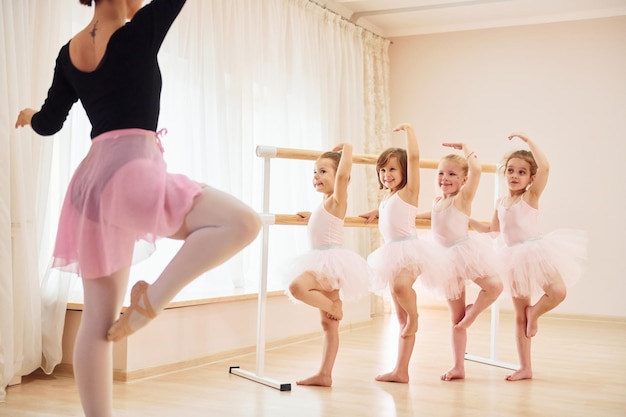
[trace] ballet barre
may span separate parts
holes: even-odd
[[[272,214],[270,218],[271,224],[284,225],[300,225],[304,226],[308,224],[308,219],[305,219],[297,215],[285,214]],[[361,217],[344,217],[344,226],[349,227],[363,227],[378,228],[378,220],[374,219],[370,223],[366,223],[366,219]],[[430,220],[422,219],[416,219],[416,228],[426,229],[430,228]]]
[[[256,151],[257,157],[303,160],[315,160],[324,153],[323,151],[305,150],[291,148],[287,148],[266,146],[258,146]],[[360,164],[375,165],[379,155],[365,154],[354,154],[351,161],[355,164]],[[431,169],[437,169],[439,162],[438,160],[420,159],[420,168]],[[481,164],[481,172],[492,173],[497,172],[497,164]]]
[[[259,284],[257,313],[256,365],[255,372],[244,370],[237,366],[229,367],[229,373],[257,382],[282,391],[291,391],[291,383],[283,383],[264,375],[265,347],[265,333],[268,267],[269,225],[307,225],[307,220],[295,215],[269,213],[270,183],[270,162],[272,158],[303,160],[316,160],[324,151],[307,150],[266,146],[257,146],[256,155],[264,159],[263,212],[259,214],[263,224],[261,232],[262,238],[261,277]],[[517,370],[517,366],[498,361],[496,357],[497,340],[496,336],[499,320],[498,300],[491,305],[491,323],[490,358],[483,358],[475,355],[465,354],[465,359],[505,368]],[[347,227],[377,227],[377,220],[367,223],[365,218],[357,217],[346,217],[343,224]],[[355,154],[352,159],[352,163],[374,165],[378,159],[378,155],[362,154]],[[434,169],[438,167],[439,161],[420,159],[420,168]],[[497,173],[497,164],[481,164],[481,172],[492,173]],[[416,228],[430,229],[430,220],[416,219]],[[496,175],[496,192],[499,185]]]
[[[284,225],[301,225],[303,226],[308,224],[308,219],[305,219],[297,215],[287,214],[267,214],[266,218],[269,224]],[[361,227],[378,228],[378,219],[375,219],[368,223],[367,223],[365,218],[361,217],[344,217],[344,227]],[[431,229],[431,221],[427,219],[420,219],[416,218],[415,223],[415,227],[419,229]],[[483,222],[484,224],[488,224],[487,222]],[[472,230],[471,226],[469,230]]]

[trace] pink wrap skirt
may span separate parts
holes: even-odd
[[[195,197],[201,193],[202,185],[183,175],[168,173],[159,138],[155,132],[141,129],[122,129],[108,132],[93,138],[90,150],[76,170],[69,185],[62,208],[53,256],[53,267],[76,273],[86,279],[107,276],[146,258],[154,252],[156,239],[174,234],[182,226],[187,213],[191,210]]]

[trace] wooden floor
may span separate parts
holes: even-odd
[[[135,382],[115,384],[115,417],[153,416],[158,417],[188,416],[323,417],[370,416],[381,417],[404,416],[481,416],[536,416],[599,417],[626,416],[626,320],[587,320],[547,317],[540,322],[539,334],[533,341],[535,379],[517,382],[503,381],[509,370],[470,361],[466,362],[467,379],[443,383],[438,376],[450,367],[450,352],[447,312],[443,310],[421,310],[420,328],[411,366],[411,380],[409,384],[380,383],[372,379],[377,373],[390,370],[395,360],[397,327],[392,316],[374,318],[371,325],[343,332],[332,388],[302,387],[295,385],[295,380],[308,376],[317,370],[321,353],[321,339],[317,338],[269,350],[265,356],[265,375],[284,383],[292,383],[292,390],[283,392],[229,373],[229,368],[234,365],[255,372],[255,354]],[[0,404],[0,417],[38,416],[82,416],[76,388],[72,378],[36,373],[23,378],[23,384],[8,388],[6,403]],[[485,312],[470,330],[468,353],[489,357],[489,313]],[[516,364],[510,315],[502,314],[500,318],[498,360]]]

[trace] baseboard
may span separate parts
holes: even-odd
[[[235,349],[201,357],[190,360],[187,360],[131,371],[114,370],[113,380],[119,382],[132,382],[143,379],[159,376],[170,373],[177,372],[228,360],[254,353],[257,347],[253,345],[242,348]],[[279,348],[284,346],[322,337],[323,331],[317,331],[296,336],[292,336],[266,343],[265,350],[269,350]],[[55,367],[54,374],[64,376],[73,376],[73,368],[72,364],[62,363]],[[371,321],[363,321],[365,322],[351,323],[340,326],[339,333],[349,331],[360,328],[367,327],[372,325]]]

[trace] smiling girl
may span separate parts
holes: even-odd
[[[408,367],[415,343],[415,335],[418,329],[418,315],[414,285],[418,279],[427,288],[436,288],[441,280],[448,280],[451,286],[447,292],[450,297],[458,297],[459,288],[455,288],[445,260],[433,245],[418,239],[415,223],[420,188],[419,147],[413,128],[410,124],[405,123],[395,127],[394,132],[404,132],[406,137],[406,150],[401,148],[390,148],[381,153],[376,164],[376,168],[380,188],[385,190],[385,194],[377,210],[361,215],[370,221],[379,216],[379,228],[385,244],[369,255],[368,262],[374,271],[374,291],[380,293],[389,287],[400,329],[396,366],[392,371],[375,377],[377,381],[408,383],[409,379]]]
[[[566,288],[576,282],[582,273],[587,244],[585,231],[559,230],[543,235],[539,232],[538,215],[539,199],[546,186],[550,169],[547,157],[535,142],[522,133],[514,133],[509,136],[509,140],[518,138],[527,143],[530,150],[516,150],[506,158],[504,176],[509,192],[497,205],[491,224],[487,226],[471,219],[470,224],[481,232],[500,232],[505,245],[500,250],[500,257],[505,265],[503,277],[511,294],[515,311],[516,328],[515,334],[520,366],[516,372],[506,377],[507,381],[514,381],[532,378],[531,355],[531,338],[537,334],[539,317],[558,306],[566,297]],[[539,298],[535,304],[531,304],[531,297],[538,294]]]
[[[485,235],[469,237],[468,228],[472,202],[477,190],[481,174],[481,165],[475,153],[465,143],[443,143],[444,146],[463,151],[464,155],[452,154],[443,157],[438,164],[437,183],[442,195],[434,200],[432,211],[418,214],[418,218],[431,219],[431,227],[434,240],[441,245],[447,259],[451,264],[454,276],[460,289],[460,297],[447,299],[452,322],[453,367],[441,376],[442,381],[465,378],[464,358],[467,344],[467,329],[474,321],[478,315],[494,302],[502,291],[503,286],[498,276],[498,267],[495,261],[496,257],[489,238]],[[475,282],[481,288],[474,303],[465,306],[465,284]]]
[[[337,146],[330,152],[325,152],[316,160],[312,182],[316,191],[323,194],[323,201],[314,212],[297,212],[303,221],[308,221],[307,229],[311,250],[295,260],[289,276],[294,277],[288,285],[287,293],[289,297],[319,309],[324,338],[323,357],[319,372],[311,377],[295,382],[299,385],[309,385],[330,387],[332,383],[332,371],[338,350],[339,342],[338,327],[343,315],[342,300],[351,301],[357,300],[369,294],[370,280],[370,271],[364,258],[355,252],[343,247],[343,230],[348,201],[347,191],[352,167],[352,144],[345,143]]]

